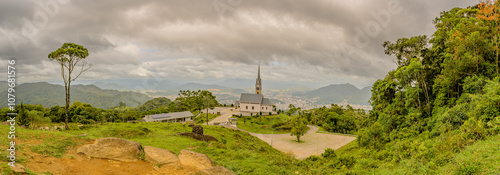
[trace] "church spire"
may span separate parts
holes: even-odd
[[[258,75],[257,79],[260,80],[260,63],[259,61],[258,68]]]
[[[260,63],[259,61],[258,70],[258,75],[256,81],[256,86],[255,84],[256,88],[256,94],[262,94],[262,88],[260,74]]]

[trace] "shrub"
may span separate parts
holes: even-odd
[[[321,157],[314,155],[312,155],[306,158],[307,161],[314,161],[312,162],[319,160],[320,158]]]
[[[336,157],[335,151],[331,148],[327,148],[324,153],[323,153],[320,155],[324,158],[332,158]]]

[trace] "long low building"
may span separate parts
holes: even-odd
[[[195,116],[189,111],[185,111],[183,112],[165,113],[161,114],[147,115],[143,118],[143,121],[148,122],[178,122],[176,123],[192,121],[191,118],[191,117]]]

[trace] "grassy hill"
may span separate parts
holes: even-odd
[[[242,131],[224,128],[217,126],[203,126],[205,134],[212,135],[220,141],[207,143],[207,142],[195,140],[191,138],[174,135],[179,132],[190,132],[191,128],[184,124],[170,123],[139,123],[135,124],[127,123],[123,123],[115,124],[112,123],[104,125],[99,125],[82,129],[71,130],[62,132],[58,131],[40,131],[18,128],[16,132],[19,139],[15,142],[18,149],[16,154],[20,159],[21,164],[33,160],[29,158],[28,150],[49,156],[56,157],[64,157],[66,151],[72,149],[76,150],[78,146],[72,147],[74,145],[81,145],[82,140],[109,137],[115,137],[122,138],[134,141],[146,146],[151,146],[171,150],[177,154],[183,149],[188,149],[208,155],[217,164],[225,167],[233,171],[237,174],[291,174],[301,170],[297,166],[298,160],[273,148],[263,141]],[[6,150],[9,140],[6,136],[0,139],[0,148]],[[2,151],[0,155],[5,158],[1,160],[3,165],[7,165],[6,151]],[[0,125],[0,132],[8,133],[9,128],[5,125]],[[78,135],[86,133],[88,137],[81,137]]]
[[[78,101],[91,104],[95,107],[107,109],[113,106],[118,106],[120,102],[124,102],[129,106],[134,107],[145,102],[151,98],[143,94],[135,92],[126,92],[114,90],[104,90],[94,85],[71,85],[71,102],[75,102]],[[43,82],[39,82],[35,83],[25,83],[21,84],[16,87],[16,99],[18,103],[22,102],[26,104],[40,104],[46,107],[49,107],[57,105],[64,106],[65,102],[65,95],[64,86],[51,84]],[[5,89],[0,92],[0,95],[7,96],[7,92]],[[7,101],[0,101],[0,105],[7,106]]]
[[[242,131],[215,126],[203,126],[205,134],[214,136],[220,142],[205,142],[186,137],[174,135],[179,132],[190,132],[191,128],[185,124],[169,123],[110,123],[102,125],[86,126],[79,129],[74,125],[67,131],[39,131],[20,128],[16,128],[16,149],[16,155],[22,164],[32,161],[30,151],[52,157],[64,158],[67,151],[74,151],[85,142],[90,143],[89,139],[112,137],[122,138],[140,143],[146,146],[151,146],[171,150],[177,154],[183,149],[188,149],[208,155],[218,165],[223,166],[233,171],[237,174],[475,174],[479,173],[486,174],[498,174],[500,162],[500,134],[490,137],[455,151],[436,152],[431,155],[424,155],[430,158],[427,163],[420,162],[411,157],[404,158],[398,161],[390,161],[377,159],[388,153],[384,151],[374,152],[368,149],[358,147],[357,142],[353,142],[324,157],[312,156],[303,160],[298,160],[273,148],[263,141]],[[425,141],[416,138],[415,144],[423,143],[420,149],[425,151],[425,147],[431,142],[446,144],[446,139],[441,138],[429,140]],[[0,137],[0,148],[5,150],[10,140],[6,137]],[[0,159],[3,165],[7,165],[6,151],[1,151],[0,156],[5,158]],[[8,125],[0,125],[0,132],[8,133],[9,129]],[[2,166],[3,173],[7,174],[6,166]],[[400,146],[395,145],[394,150],[398,150]],[[446,163],[438,162],[438,160],[446,160]],[[87,134],[82,138],[81,134]],[[400,153],[402,157],[406,153]]]

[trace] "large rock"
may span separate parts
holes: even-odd
[[[216,166],[208,169],[202,170],[192,174],[193,175],[234,175],[234,173],[224,167],[220,166]]]
[[[199,125],[195,125],[194,127],[193,125],[192,132],[192,133],[199,134],[199,135],[203,135],[204,134],[203,127]]]
[[[203,170],[205,169],[212,168],[214,165],[214,163],[207,155],[191,151],[187,150],[181,150],[179,156],[180,163],[184,166],[190,166],[199,170]]]
[[[175,166],[180,164],[180,162],[175,153],[172,152],[172,151],[154,147],[148,146],[144,146],[145,160],[151,163],[156,164],[170,166]]]
[[[141,145],[138,143],[122,139],[116,138],[105,138],[96,140],[94,144],[85,145],[77,149],[78,154],[83,154],[97,158],[111,159],[115,160],[124,161],[133,161],[137,159],[141,151]]]

